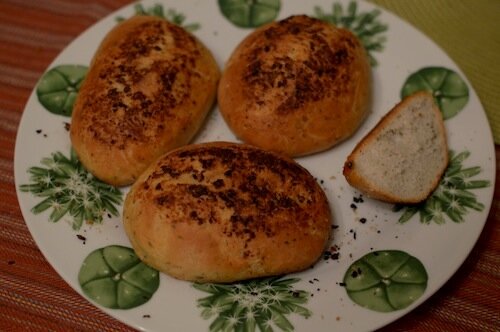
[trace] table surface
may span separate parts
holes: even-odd
[[[19,0],[0,0],[0,283],[0,331],[131,331],[134,330],[99,310],[78,294],[61,278],[47,262],[33,240],[22,217],[15,191],[13,164],[16,133],[26,101],[40,76],[63,48],[88,27],[111,12],[130,2],[129,0],[39,0],[35,1]],[[500,155],[500,144],[495,146],[497,167],[494,199],[485,227],[476,245],[462,266],[440,290],[424,303],[406,316],[385,327],[380,331],[498,331],[500,327],[500,231],[496,224],[500,219],[499,161]],[[448,45],[449,49],[443,47],[465,72],[476,89],[491,121],[498,125],[500,90],[484,84],[490,73],[477,77],[474,63],[484,61],[485,52],[481,52],[482,59],[464,57],[456,47]],[[425,14],[425,6],[442,6],[450,1],[423,1],[371,0],[394,12],[429,34],[437,43],[451,36],[441,36],[444,32],[433,34],[432,25],[437,23],[419,20],[420,15]],[[488,19],[496,18],[500,22],[500,1],[491,0],[469,1],[460,1],[458,7],[468,5],[474,7],[478,2],[491,7],[488,11]],[[497,30],[494,34],[493,44],[500,47],[500,35]],[[499,131],[492,125],[498,143]],[[481,70],[489,71],[489,66],[481,66]],[[496,75],[495,84],[500,82]],[[491,8],[498,11],[491,14]],[[467,71],[471,70],[472,80]],[[444,19],[441,24],[447,25]]]

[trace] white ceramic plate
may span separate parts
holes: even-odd
[[[73,288],[112,316],[136,328],[151,331],[257,330],[338,331],[364,331],[379,328],[409,312],[438,290],[460,266],[476,242],[486,220],[492,199],[495,173],[494,145],[485,114],[476,94],[460,69],[429,39],[393,15],[364,2],[352,3],[328,0],[304,1],[257,1],[252,15],[237,15],[236,10],[245,6],[245,1],[190,1],[143,2],[140,7],[128,6],[110,15],[89,29],[68,46],[49,67],[30,97],[21,120],[15,149],[15,178],[21,210],[34,239],[49,262]],[[111,267],[130,246],[121,225],[121,202],[112,200],[123,198],[129,188],[114,189],[98,185],[70,156],[70,142],[66,125],[71,118],[61,114],[68,110],[62,103],[75,95],[83,70],[75,65],[87,66],[100,41],[117,22],[118,17],[126,18],[141,10],[163,14],[190,29],[211,49],[221,67],[237,45],[254,27],[241,28],[234,24],[255,25],[277,17],[281,19],[293,14],[306,14],[332,20],[359,33],[373,58],[374,96],[371,115],[353,137],[328,151],[313,156],[296,159],[318,179],[328,196],[334,219],[332,247],[314,267],[304,272],[279,278],[223,287],[196,287],[192,284],[150,271],[149,280],[135,276],[135,280],[121,280],[122,270],[95,275],[95,270],[103,266]],[[395,212],[392,205],[381,203],[362,196],[349,186],[342,175],[343,162],[355,145],[401,97],[401,90],[424,86],[440,93],[441,106],[447,117],[446,122],[450,150],[454,152],[453,162],[438,190],[426,206],[410,217],[408,208]],[[196,141],[235,140],[215,106]],[[106,286],[120,281],[138,291],[117,304],[113,302],[116,291],[98,283],[100,277]],[[104,218],[101,223],[79,225],[80,213],[93,213]],[[111,309],[112,305],[130,306],[130,309]],[[374,273],[371,279],[367,277],[366,268]],[[361,256],[365,258],[350,268]],[[111,301],[104,307],[103,298]],[[105,261],[96,262],[104,254]],[[87,256],[96,250],[99,255]],[[84,275],[79,275],[83,265]]]

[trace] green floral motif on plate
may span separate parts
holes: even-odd
[[[424,292],[427,286],[428,276],[425,268],[421,262],[416,258],[402,251],[396,250],[383,250],[368,253],[356,261],[349,267],[344,276],[344,283],[348,296],[356,303],[368,309],[380,312],[390,312],[406,308],[419,298]]]
[[[431,195],[428,199],[419,205],[411,206],[399,205],[395,207],[395,211],[404,211],[399,219],[399,223],[405,223],[418,213],[422,223],[428,224],[432,221],[438,224],[444,224],[446,216],[454,222],[463,222],[469,208],[481,212],[484,208],[484,204],[478,202],[475,194],[470,190],[484,188],[490,186],[490,182],[486,180],[477,180],[469,179],[481,173],[481,167],[472,167],[464,168],[463,161],[470,156],[470,152],[466,151],[456,154],[450,150],[450,161],[437,189]]]
[[[283,331],[291,331],[295,328],[286,316],[292,314],[297,314],[306,318],[311,317],[311,311],[304,306],[309,298],[309,293],[305,291],[292,289],[292,285],[300,280],[295,278],[284,279],[277,277],[252,280],[235,284],[192,284],[195,288],[211,295],[198,300],[198,307],[202,308],[202,318],[207,319],[215,318],[210,325],[210,331],[246,331],[250,332],[258,330],[264,332],[272,331],[276,328]]]
[[[140,261],[131,248],[115,245],[111,245],[106,247],[97,249],[90,253],[85,259],[80,269],[78,276],[79,283],[84,293],[90,298],[104,307],[115,309],[128,309],[136,307],[148,301],[153,295],[159,287],[159,272]]]
[[[385,24],[380,22],[378,17],[380,14],[380,10],[376,9],[366,12],[358,12],[357,2],[353,1],[348,4],[346,11],[340,2],[334,2],[330,13],[317,6],[314,9],[314,16],[322,20],[335,25],[335,26],[348,29],[356,35],[364,46],[369,56],[372,67],[378,64],[373,54],[373,53],[383,51],[386,38],[383,34],[389,27]]]
[[[460,75],[454,71],[443,67],[425,67],[411,74],[404,83],[401,92],[401,98],[404,98],[418,91],[424,90],[432,93],[436,102],[440,109],[445,120],[453,117],[463,109],[469,100],[469,89],[467,85]]]
[[[37,96],[39,101],[45,109],[52,113],[70,117],[72,114],[73,106],[79,90],[88,70],[88,67],[80,65],[59,65],[47,71],[42,77],[38,83],[36,90]]]
[[[275,20],[280,10],[281,6],[280,0],[218,0],[218,4],[221,12],[232,24],[242,28],[255,28]]]
[[[72,227],[76,230],[80,229],[84,221],[95,223],[102,223],[105,212],[115,216],[120,215],[116,207],[122,203],[122,194],[120,190],[98,180],[83,167],[72,149],[69,158],[60,152],[53,153],[50,158],[43,158],[40,163],[46,167],[32,167],[28,169],[31,183],[19,186],[22,192],[30,192],[36,196],[44,199],[30,210],[36,215],[50,209],[52,210],[49,216],[50,222],[57,222],[68,213],[73,218]]]

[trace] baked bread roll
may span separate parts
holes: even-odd
[[[70,133],[72,145],[83,165],[98,178],[112,185],[119,186],[130,184],[141,174],[150,163],[166,152],[189,142],[201,126],[214,101],[218,79],[220,75],[216,62],[210,52],[192,35],[180,27],[160,18],[151,16],[135,16],[118,25],[108,33],[98,48],[74,105]]]
[[[200,282],[229,282],[252,278],[284,274],[308,268],[320,257],[329,238],[331,226],[329,206],[324,192],[308,171],[289,158],[245,144],[214,142],[186,146],[170,152],[160,158],[145,171],[132,187],[125,200],[123,215],[124,228],[137,255],[147,264],[176,278]]]
[[[373,198],[394,203],[418,203],[426,199],[437,187],[448,164],[448,151],[445,128],[441,112],[430,93],[421,91],[407,97],[384,116],[376,126],[360,141],[345,162],[343,173],[350,185]]]
[[[292,156],[299,156],[309,154],[327,149],[353,134],[367,115],[370,101],[371,77],[369,60],[365,50],[357,38],[349,31],[319,20],[302,15],[290,17],[281,21],[271,23],[254,31],[240,43],[228,60],[222,75],[218,90],[218,101],[220,110],[225,120],[237,137],[247,143]]]

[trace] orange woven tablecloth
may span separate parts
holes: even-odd
[[[39,77],[63,48],[88,27],[112,11],[130,2],[130,0],[0,0],[0,331],[131,331],[132,329],[112,318],[95,307],[69,287],[46,261],[33,240],[22,217],[15,192],[13,169],[14,148],[17,129],[26,102]],[[484,230],[479,241],[463,265],[447,284],[426,302],[408,315],[384,328],[383,331],[500,331],[500,233],[497,223],[500,219],[500,200],[499,179],[500,146],[496,145],[497,177],[493,204]]]

